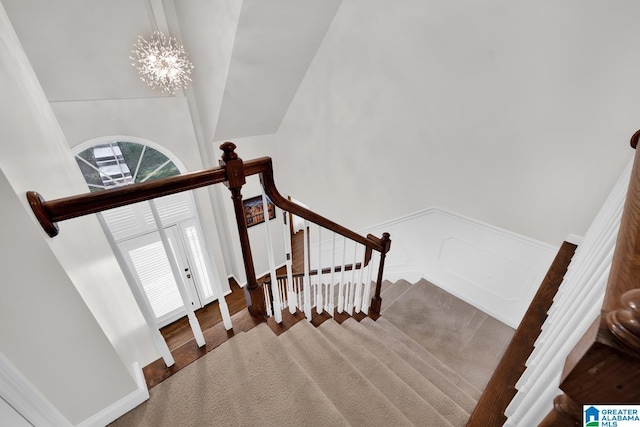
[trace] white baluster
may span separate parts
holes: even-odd
[[[286,256],[286,261],[285,265],[287,278],[287,290],[289,310],[291,314],[295,314],[296,309],[299,305],[297,304],[298,298],[297,299],[298,294],[295,290],[292,274],[292,246],[291,242],[292,240],[291,229],[288,223],[289,217],[289,213],[283,211],[284,225],[284,240]]]
[[[119,264],[145,320],[150,329],[155,347],[163,359],[166,366],[169,367],[176,363],[164,338],[160,332],[156,317],[152,307],[147,297],[140,289],[137,285],[135,279],[127,265],[122,253],[115,240],[112,233],[105,233],[108,241],[113,250],[116,259]],[[106,222],[101,212],[98,212],[96,215],[103,229],[108,230]]]
[[[269,266],[271,279],[271,290],[273,302],[273,312],[274,320],[278,323],[282,323],[282,307],[279,292],[274,257],[274,252],[272,238],[270,231],[270,224],[268,204],[266,195],[262,187],[262,193],[263,213],[265,225],[266,240]]]
[[[348,308],[347,310],[350,315],[353,315],[354,303],[355,292],[356,282],[356,271],[357,255],[358,245],[354,241],[354,254],[352,264],[351,276],[351,280],[348,291]]]
[[[323,312],[323,304],[322,265],[321,261],[322,247],[321,245],[322,241],[321,230],[322,230],[321,226],[318,226],[318,246],[317,267],[317,271],[316,308],[317,313],[320,314]]]
[[[368,313],[370,305],[371,299],[370,293],[371,295],[372,282],[373,266],[377,264],[375,264],[376,253],[377,252],[373,251],[370,259],[367,268],[366,282],[364,286],[364,293],[362,307],[362,312]]]
[[[265,301],[267,316],[269,317],[273,316],[272,305],[269,289],[270,286],[264,286],[264,283],[263,286],[263,290]]]
[[[280,295],[283,310],[284,309],[286,309],[288,305],[288,300],[286,290],[286,280],[281,278],[278,278],[278,287]]]
[[[330,277],[329,282],[329,294],[327,304],[327,310],[333,317],[334,313],[334,299],[335,297],[334,292],[335,288],[334,283],[334,278],[336,265],[335,264],[336,240],[336,234],[337,233],[333,232],[332,239],[332,253]]]
[[[304,229],[303,233],[304,243],[304,276],[303,283],[304,305],[304,312],[307,319],[311,321],[312,317],[311,308],[311,284],[309,272],[309,252],[308,229],[308,223],[306,219],[304,222]]]
[[[364,291],[363,288],[364,284],[363,280],[363,276],[365,265],[366,251],[366,247],[364,247],[364,251],[360,269],[359,271],[357,283],[355,293],[355,299],[354,308],[357,313],[361,312],[362,303],[362,299],[364,295]]]
[[[303,296],[302,294],[301,287],[302,277],[300,276],[295,276],[294,281],[295,279],[295,288],[296,296],[298,303],[298,307],[303,308],[304,306]]]
[[[342,313],[344,309],[345,305],[344,290],[345,292],[345,281],[344,283],[345,274],[346,247],[347,240],[345,236],[343,239],[342,258],[339,283],[338,285],[339,289],[338,300],[338,307],[337,309],[338,313]]]
[[[192,304],[180,270],[174,256],[167,236],[156,207],[154,200],[149,200],[150,208],[166,254],[175,280],[185,309],[187,314],[188,320],[194,335],[197,344],[200,348],[206,343],[198,320],[194,313]]]

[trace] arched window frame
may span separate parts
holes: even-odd
[[[113,135],[94,138],[83,142],[71,148],[74,159],[78,157],[79,154],[88,149],[97,145],[118,142],[125,142],[138,144],[143,146],[143,151],[147,147],[154,149],[169,159],[176,167],[180,173],[185,173],[187,169],[180,159],[175,156],[171,151],[161,145],[150,140],[138,137],[122,135]],[[131,174],[135,177],[137,170],[136,170]],[[145,181],[153,176],[151,175],[144,179]],[[162,165],[157,169],[159,170],[164,165]],[[141,155],[140,160],[144,157]]]

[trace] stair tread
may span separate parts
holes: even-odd
[[[259,425],[270,426],[287,426],[306,425],[322,426],[333,425],[346,426],[350,425],[329,399],[295,362],[274,335],[264,323],[247,332],[241,332],[209,353],[150,390],[150,399],[112,423],[109,427],[150,425],[149,414],[153,414],[154,425],[170,426],[193,425],[211,425],[213,419],[216,425],[233,426]],[[275,389],[278,393],[266,392]],[[304,413],[300,413],[300,408],[304,408]],[[204,403],[203,396],[208,396]]]
[[[342,325],[351,331],[360,344],[367,348],[386,365],[393,369],[399,369],[398,375],[424,397],[434,389],[447,398],[436,402],[429,401],[437,409],[450,420],[460,421],[462,418],[464,424],[475,407],[476,400],[454,384],[446,377],[446,373],[441,372],[427,363],[419,355],[411,355],[411,350],[407,347],[394,350],[394,347],[400,347],[405,345],[394,341],[390,347],[379,334],[375,328],[371,327],[372,322],[360,323],[347,321]]]
[[[410,288],[411,288],[412,284],[405,280],[399,280],[395,282],[383,292],[381,292],[381,296],[383,303],[382,314],[385,310],[385,307],[389,306],[395,301],[405,292]]]
[[[351,365],[341,352],[334,348],[321,332],[307,322],[300,322],[278,338],[309,377],[315,381],[323,392],[333,403],[337,409],[351,425],[383,426],[407,426],[412,424],[385,396]],[[354,387],[362,392],[353,394]]]
[[[422,279],[407,290],[403,297],[396,300],[384,310],[384,317],[425,348],[478,389],[484,389],[514,333],[514,330],[473,306],[429,282]]]
[[[447,380],[463,392],[475,400],[479,399],[482,393],[479,389],[465,379],[425,348],[403,332],[384,317],[380,317],[376,322],[371,319],[365,319],[361,322],[375,331],[377,337],[401,357],[416,367],[425,375],[433,368],[436,371],[445,376]],[[419,357],[427,366],[423,366],[414,358]]]
[[[415,379],[417,373],[413,371],[406,375],[399,376],[395,371],[402,371],[402,367],[398,367],[394,370],[391,366],[386,365],[365,347],[361,346],[359,338],[349,329],[339,325],[335,322],[325,322],[319,329],[339,351],[343,353],[350,363],[388,398],[411,421],[417,425],[423,424],[426,419],[438,425],[445,425],[464,426],[469,415],[426,380],[423,388],[417,386],[418,381],[412,381],[410,377],[412,374]],[[349,319],[345,323],[357,323],[354,319]],[[423,392],[423,394],[418,393],[415,388]],[[410,384],[404,380],[409,378]],[[426,383],[430,384],[430,388]]]

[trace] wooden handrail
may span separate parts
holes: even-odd
[[[260,172],[260,179],[266,193],[274,204],[280,208],[295,215],[314,223],[374,250],[382,253],[385,248],[378,238],[365,237],[338,224],[312,211],[289,200],[280,194],[275,185],[273,174],[273,169],[271,163],[271,159],[269,159],[269,165]]]
[[[555,399],[554,408],[542,422],[541,426],[570,426],[582,421],[582,404],[637,404],[640,400],[640,154],[636,151],[634,162],[613,257],[602,308],[599,316],[567,357],[561,379],[560,388],[566,393]],[[640,130],[631,137],[631,146],[636,149]]]
[[[160,197],[229,181],[224,167],[217,167],[210,169],[186,173],[142,183],[138,183],[102,191],[77,195],[53,200],[45,201],[41,195],[34,191],[27,192],[27,198],[40,224],[50,237],[55,237],[59,232],[57,222]],[[244,163],[245,176],[256,174],[271,165],[271,158],[260,158]]]
[[[54,237],[59,233],[58,222],[156,198],[220,183],[224,183],[231,190],[247,280],[247,304],[252,315],[259,316],[265,312],[263,296],[256,278],[242,204],[241,189],[245,182],[247,176],[258,174],[266,193],[275,205],[284,210],[321,226],[365,246],[365,265],[370,260],[372,250],[380,251],[381,255],[376,293],[373,299],[378,302],[376,306],[379,312],[380,291],[385,255],[390,247],[390,240],[387,232],[380,239],[372,235],[363,236],[285,198],[279,192],[274,184],[272,161],[270,157],[263,157],[245,162],[235,153],[235,144],[227,142],[220,146],[223,152],[220,167],[163,178],[144,183],[139,183],[93,193],[89,193],[47,201],[36,191],[27,191],[27,199],[38,221],[49,236]]]
[[[59,233],[56,223],[62,221],[168,195],[230,181],[225,166],[205,170],[197,171],[102,191],[83,194],[47,201],[38,193],[34,191],[27,192],[27,198],[36,216],[44,229],[52,238]],[[272,159],[267,156],[242,163],[245,177],[261,173],[261,178],[267,194],[275,205],[282,209],[380,252],[384,250],[383,245],[376,239],[365,237],[283,197],[276,188],[273,177]],[[231,143],[225,143],[221,147],[226,153],[234,151],[235,145]]]

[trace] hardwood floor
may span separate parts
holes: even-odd
[[[171,352],[194,338],[187,318],[183,317],[175,322],[163,327],[160,331],[167,343]],[[214,301],[201,309],[194,311],[203,331],[211,328],[222,321],[218,301]],[[238,284],[232,277],[229,281],[232,293],[225,297],[230,313],[232,316],[246,308],[246,303],[243,289]],[[303,259],[304,245],[303,246],[304,233],[301,231],[292,235],[292,273],[302,273],[304,269]],[[285,274],[287,271],[282,268],[277,270],[277,274]],[[257,280],[262,283],[262,277]]]
[[[217,300],[194,312],[201,326],[206,343],[202,348],[197,347],[190,325],[186,316],[164,327],[160,331],[165,339],[175,361],[173,367],[167,367],[161,358],[144,367],[143,371],[148,387],[151,388],[172,375],[226,341],[236,333],[249,330],[261,321],[250,316],[247,309],[244,291],[232,277],[230,283],[231,294],[225,297],[232,320],[233,330],[225,331]],[[304,232],[298,232],[292,236],[292,269],[294,273],[303,272]],[[276,334],[281,333],[305,317],[299,312],[292,314],[283,312],[283,323],[279,325],[271,319],[266,321]],[[278,269],[277,274],[283,274],[286,270]],[[263,282],[261,277],[258,281]]]
[[[160,329],[160,331],[165,339],[170,350],[172,351],[194,338],[193,334],[186,316]],[[222,321],[218,301],[214,301],[201,309],[194,311],[203,331],[211,328]],[[230,285],[231,293],[225,297],[231,316],[246,308],[245,298],[243,290],[232,277],[229,281]]]

